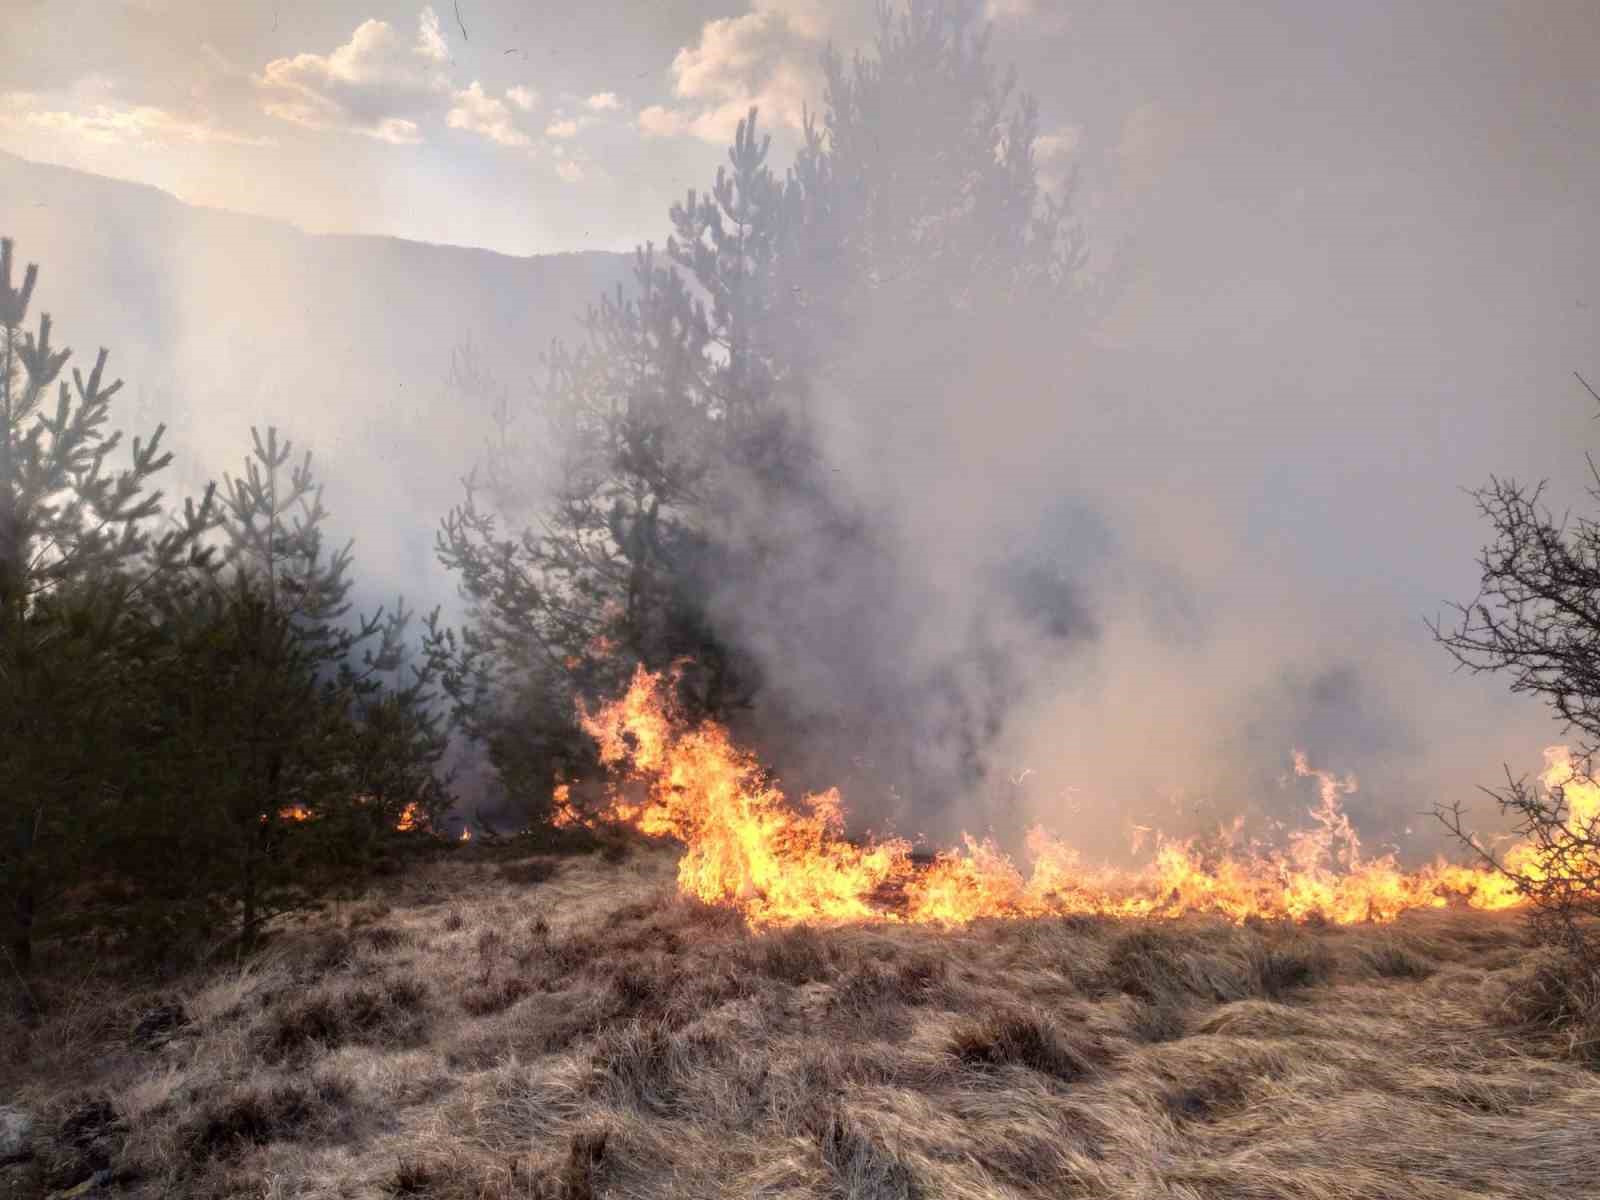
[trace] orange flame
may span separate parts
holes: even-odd
[[[572,804],[570,793],[570,784],[560,783],[552,790],[551,823],[555,828],[567,828],[582,823],[582,816]]]
[[[1357,790],[1356,780],[1313,769],[1303,754],[1294,752],[1294,772],[1320,781],[1313,827],[1290,834],[1286,852],[1250,845],[1216,858],[1192,843],[1153,834],[1154,859],[1140,871],[1086,865],[1070,845],[1037,827],[1025,839],[1031,866],[1025,875],[993,841],[964,835],[962,849],[945,850],[926,865],[913,861],[911,843],[897,837],[856,843],[846,838],[841,798],[835,788],[792,805],[750,753],[734,744],[726,730],[711,721],[692,726],[679,718],[661,676],[639,669],[625,694],[592,714],[580,706],[580,719],[606,766],[647,786],[646,799],[634,804],[615,793],[602,818],[684,843],[677,879],[681,890],[706,902],[737,907],[753,925],[874,920],[960,925],[981,917],[1081,914],[1166,917],[1201,911],[1240,921],[1250,917],[1327,920],[1338,924],[1391,920],[1408,909],[1463,903],[1477,909],[1504,909],[1522,900],[1511,880],[1491,869],[1438,862],[1419,871],[1402,872],[1392,853],[1367,860],[1341,799]],[[1546,786],[1564,786],[1575,821],[1600,811],[1600,785],[1575,780],[1565,747],[1547,752]],[[565,783],[555,789],[556,824],[578,821]],[[1532,848],[1518,848],[1506,861],[1513,870],[1529,865]],[[1236,841],[1238,824],[1223,838]]]
[[[395,829],[400,832],[408,832],[422,828],[426,822],[426,818],[415,802],[410,802],[402,810],[396,822]]]

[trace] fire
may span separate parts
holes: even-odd
[[[463,827],[460,836],[458,840],[463,843],[471,841],[472,837],[470,828]]]
[[[1296,751],[1294,773],[1319,781],[1320,803],[1309,811],[1314,825],[1290,835],[1286,850],[1238,843],[1238,826],[1223,832],[1225,854],[1208,853],[1194,843],[1153,834],[1154,860],[1137,872],[1085,864],[1070,845],[1038,827],[1028,833],[1026,874],[992,840],[964,836],[962,848],[943,851],[929,865],[913,860],[911,843],[895,837],[856,843],[846,838],[841,798],[835,788],[791,804],[755,759],[714,722],[689,725],[678,717],[661,675],[639,669],[624,696],[580,718],[607,767],[645,786],[644,800],[628,801],[615,792],[601,818],[681,841],[686,846],[677,871],[680,890],[709,903],[736,906],[754,926],[810,922],[895,921],[960,926],[980,917],[1097,914],[1133,917],[1209,913],[1240,921],[1250,917],[1325,920],[1338,924],[1392,920],[1405,910],[1459,903],[1485,910],[1505,909],[1522,901],[1511,880],[1489,869],[1438,862],[1419,871],[1403,872],[1392,853],[1368,858],[1342,804],[1358,783],[1314,768]],[[1600,785],[1576,779],[1565,747],[1547,751],[1546,787],[1562,787],[1575,824],[1600,812]],[[555,823],[566,826],[580,820],[565,783],[554,789]],[[1513,871],[1532,864],[1535,848],[1518,847],[1505,860]]]
[[[557,828],[567,828],[581,823],[582,819],[581,815],[573,806],[570,795],[570,784],[560,783],[553,789],[552,798],[551,824]]]
[[[407,832],[422,828],[426,822],[426,817],[415,802],[410,802],[402,810],[396,822],[395,829],[400,832]]]

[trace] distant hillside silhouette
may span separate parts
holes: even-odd
[[[188,487],[221,470],[236,470],[249,447],[249,425],[274,423],[317,454],[337,537],[356,536],[356,562],[364,590],[404,591],[422,606],[449,597],[449,583],[431,564],[432,527],[460,494],[459,483],[488,431],[487,414],[460,410],[445,386],[452,346],[469,335],[498,377],[513,384],[530,378],[552,336],[575,338],[584,307],[627,276],[629,257],[605,251],[523,257],[374,236],[312,235],[279,221],[192,206],[156,188],[0,154],[0,232],[15,238],[20,259],[42,266],[35,309],[55,315],[59,339],[85,363],[102,344],[111,350],[110,368],[128,382],[114,423],[140,433],[165,419],[178,460],[174,476]]]

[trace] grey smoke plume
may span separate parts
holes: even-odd
[[[1481,528],[1463,489],[1498,474],[1553,479],[1552,504],[1580,503],[1594,407],[1569,372],[1600,376],[1600,247],[1593,216],[1600,191],[1600,25],[1586,0],[1519,8],[1490,5],[1151,3],[1007,6],[994,49],[1042,99],[1053,169],[1083,168],[1082,213],[1097,250],[1130,235],[1129,277],[1117,309],[1095,325],[1055,328],[1024,357],[996,353],[1013,313],[989,313],[959,348],[908,335],[888,364],[859,347],[852,378],[816,395],[837,494],[882,518],[883,547],[851,556],[826,536],[807,539],[767,590],[724,595],[794,723],[750,731],[795,786],[839,784],[864,819],[943,839],[960,828],[1010,830],[1037,818],[1092,850],[1119,851],[1133,822],[1199,829],[1237,811],[1292,818],[1315,798],[1309,781],[1282,782],[1292,748],[1362,784],[1348,802],[1368,840],[1431,849],[1422,809],[1538,763],[1558,731],[1538,708],[1506,696],[1502,681],[1453,675],[1421,623],[1446,601],[1471,597]],[[514,388],[536,368],[531,355],[627,269],[620,258],[527,260],[389,241],[307,238],[282,226],[184,208],[154,192],[0,157],[0,226],[43,266],[40,298],[81,353],[106,343],[132,397],[146,390],[195,480],[237,463],[250,421],[275,420],[318,451],[337,528],[357,536],[357,564],[372,597],[452,598],[427,546],[487,428],[442,387],[452,343],[469,332]],[[268,208],[344,212],[384,192],[374,162],[401,169],[404,149],[311,140],[295,143],[294,183]],[[139,75],[97,7],[90,23],[31,47],[18,86],[42,90],[94,44],[93,71]],[[671,195],[708,178],[723,150],[621,130],[614,147],[620,179],[636,160]],[[221,48],[244,64],[339,44],[369,11],[329,4],[301,44],[245,44],[269,25],[223,5],[203,8],[248,30]],[[661,235],[665,224],[635,228],[634,210],[582,199],[551,227],[610,246]],[[660,5],[664,43],[640,49],[652,26],[628,27],[628,75],[669,61],[705,13]],[[474,156],[469,186],[495,218],[473,227],[471,203],[439,206],[452,230],[509,228],[494,159]],[[167,40],[166,69],[193,56],[192,13],[172,4]],[[563,68],[600,71],[621,33],[603,28]],[[246,149],[215,149],[216,172],[243,175]]]

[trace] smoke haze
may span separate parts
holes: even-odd
[[[888,288],[812,396],[827,467],[843,508],[873,513],[879,537],[865,550],[814,531],[768,579],[724,588],[714,601],[764,668],[778,723],[756,710],[745,729],[797,789],[839,783],[864,820],[933,838],[1041,821],[1091,852],[1121,852],[1135,823],[1194,833],[1240,813],[1297,821],[1316,784],[1291,778],[1291,750],[1361,783],[1346,803],[1366,840],[1425,854],[1443,844],[1420,811],[1538,765],[1559,729],[1497,679],[1457,675],[1422,623],[1475,591],[1483,527],[1463,490],[1496,475],[1551,480],[1551,506],[1581,505],[1596,406],[1571,375],[1600,376],[1600,244],[1593,215],[1600,183],[1600,20],[1591,4],[1102,4],[993,3],[996,59],[1041,97],[1046,178],[1081,171],[1075,205],[1116,302],[1093,319],[1040,327],[1031,313],[979,312],[952,345],[945,328],[917,328]],[[782,114],[810,86],[822,42],[859,43],[863,5],[829,1],[649,5],[612,52],[593,29],[535,80],[512,53],[511,4],[472,6],[472,40],[455,35],[405,109],[384,107],[382,72],[346,86],[377,89],[339,111],[368,130],[290,122],[267,111],[268,62],[333,53],[367,20],[385,20],[416,59],[421,7],[337,2],[311,15],[286,6],[274,32],[211,18],[216,56],[243,69],[232,92],[212,80],[211,141],[148,133],[142,155],[103,108],[187,113],[112,45],[78,68],[65,51],[91,8],[24,4],[0,19],[0,45],[35,47],[27,78],[1,76],[0,166],[0,227],[42,271],[39,300],[82,359],[109,344],[112,369],[172,432],[186,484],[237,465],[251,424],[275,421],[318,456],[337,530],[355,535],[363,592],[450,604],[453,586],[431,557],[432,531],[489,431],[486,417],[445,386],[452,345],[469,335],[498,377],[520,395],[549,336],[573,337],[584,306],[627,274],[612,253],[517,259],[483,250],[305,233],[282,222],[194,208],[145,188],[26,161],[46,159],[343,234],[401,234],[525,253],[621,247],[666,233],[666,204],[709,179],[729,134],[721,114],[761,100],[777,122],[780,168],[796,144]],[[170,61],[208,71],[186,28],[193,5],[118,5]],[[502,106],[509,126],[455,98],[471,84]],[[413,122],[418,142],[373,140],[388,118]],[[58,92],[38,72],[52,61],[79,83]],[[543,98],[524,112],[509,89],[526,85]],[[356,181],[384,205],[350,203]]]

